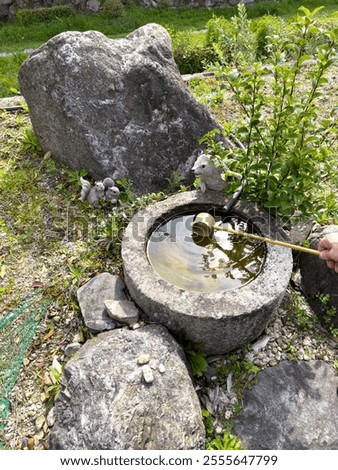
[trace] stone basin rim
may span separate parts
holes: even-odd
[[[175,310],[180,311],[180,306],[177,301],[189,297],[191,306],[196,305],[192,312],[185,304],[182,313],[186,315],[203,316],[203,305],[211,301],[213,308],[213,314],[217,317],[217,312],[223,313],[225,302],[237,303],[242,315],[246,310],[247,296],[249,295],[251,308],[258,308],[262,303],[266,303],[269,295],[273,298],[286,290],[291,274],[292,255],[290,249],[266,243],[266,256],[260,273],[250,282],[232,290],[217,292],[206,292],[186,291],[172,284],[158,276],[151,266],[147,256],[147,245],[150,234],[160,222],[180,213],[189,211],[193,212],[208,209],[222,209],[226,201],[225,195],[210,191],[204,194],[198,191],[189,192],[179,193],[142,210],[134,217],[126,229],[122,243],[122,252],[123,266],[127,287],[134,291],[133,286],[137,284],[137,289],[141,296],[152,297],[156,301],[160,297]],[[252,203],[239,200],[231,213],[242,217],[247,215],[247,219],[261,235],[273,238],[285,239],[286,237],[284,233],[269,214]],[[282,263],[285,263],[286,270],[274,269]],[[195,312],[197,304],[200,308],[199,312]],[[207,318],[210,314],[210,310],[204,314]],[[137,239],[133,232],[137,228]],[[232,310],[232,315],[237,314]]]

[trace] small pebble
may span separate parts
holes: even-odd
[[[67,357],[70,357],[75,353],[81,348],[81,344],[76,342],[75,343],[71,343],[66,346],[64,352]]]
[[[146,365],[142,367],[142,371],[143,377],[146,383],[150,384],[151,383],[155,380],[154,379],[153,373],[150,367]]]
[[[28,437],[27,444],[27,448],[30,450],[34,450],[35,446],[35,442],[34,438],[30,437],[29,439]]]
[[[150,355],[148,354],[144,354],[140,355],[137,359],[137,362],[139,365],[148,364],[150,360]]]
[[[39,415],[35,421],[35,425],[37,430],[41,430],[41,427],[42,429],[44,422],[45,424],[45,417],[42,415],[40,415],[40,417]]]
[[[54,412],[54,408],[52,408],[49,412],[47,416],[46,420],[48,427],[52,427],[54,425],[55,421]]]

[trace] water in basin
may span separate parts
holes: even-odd
[[[199,239],[192,235],[192,223],[197,213],[186,213],[175,216],[156,227],[149,237],[147,248],[148,259],[158,276],[181,289],[189,291],[206,292],[216,292],[232,290],[240,287],[252,281],[260,272],[264,263],[265,255],[265,243],[220,231],[215,231],[211,239]],[[234,215],[226,215],[215,212],[214,217],[217,225],[226,227],[229,223],[231,228],[245,232],[257,233],[250,224]]]

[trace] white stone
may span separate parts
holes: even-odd
[[[150,384],[151,383],[154,381],[154,377],[153,373],[151,369],[148,365],[145,365],[142,367],[142,371],[143,377],[146,383]]]
[[[43,426],[45,422],[45,417],[42,415],[40,415],[40,417],[39,415],[35,421],[35,425],[37,430],[39,431]]]
[[[165,373],[166,369],[164,365],[162,363],[160,364],[159,365],[158,369],[161,374]]]
[[[138,322],[139,314],[138,310],[133,302],[128,300],[111,300],[110,299],[103,301],[107,312],[110,318],[121,323],[131,325]]]
[[[150,360],[150,355],[148,354],[144,354],[140,355],[137,359],[137,363],[140,365],[148,364]]]
[[[54,425],[55,419],[54,412],[54,408],[52,408],[49,412],[47,416],[46,420],[48,427],[52,427]]]

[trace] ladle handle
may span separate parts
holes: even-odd
[[[219,230],[228,232],[237,235],[243,236],[249,238],[255,239],[261,241],[286,247],[296,250],[305,252],[310,254],[319,255],[319,251],[301,246],[278,240],[268,238],[249,233],[238,231],[234,229],[230,228],[222,227],[215,225],[213,227],[214,230]]]

